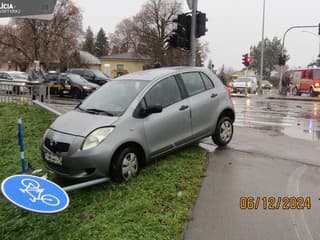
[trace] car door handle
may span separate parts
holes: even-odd
[[[182,111],[189,108],[189,106],[187,105],[182,105],[179,110]]]
[[[219,95],[216,93],[212,93],[210,97],[213,98],[217,97]]]

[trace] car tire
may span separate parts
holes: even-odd
[[[139,173],[140,169],[139,159],[139,155],[138,151],[134,148],[130,146],[129,146],[122,149],[116,153],[112,160],[110,170],[110,175],[112,180],[116,182],[123,182],[131,180],[134,177]]]
[[[76,99],[80,99],[82,96],[81,92],[78,88],[74,88],[76,89],[73,89],[72,93],[72,97]]]
[[[319,94],[312,89],[314,88],[311,87],[309,92],[311,97],[317,97]]]
[[[220,147],[226,146],[231,140],[233,135],[233,124],[231,118],[227,116],[223,116],[225,117],[220,118],[216,127],[214,134],[212,135],[212,139],[215,144]]]

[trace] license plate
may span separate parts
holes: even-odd
[[[47,150],[44,154],[44,159],[49,162],[59,165],[62,165],[62,157],[57,155],[50,152],[47,152]]]

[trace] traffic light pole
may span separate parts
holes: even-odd
[[[190,56],[189,65],[191,66],[195,66],[196,64],[196,40],[195,36],[196,30],[196,18],[197,12],[198,0],[193,0],[192,9],[191,27],[190,40]]]

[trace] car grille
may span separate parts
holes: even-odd
[[[46,148],[53,152],[53,153],[57,153],[68,152],[69,150],[70,144],[61,142],[53,142],[49,140],[51,139],[45,138],[44,144]]]
[[[69,172],[70,172],[68,168],[58,165],[48,162],[46,162],[47,165],[49,169],[56,171],[63,174],[69,174]]]

